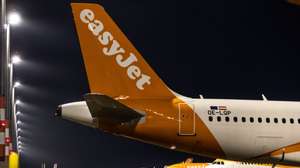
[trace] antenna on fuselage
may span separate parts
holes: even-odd
[[[263,93],[262,96],[263,101],[268,101],[268,100]]]
[[[204,99],[203,95],[201,94],[199,95],[200,99]]]

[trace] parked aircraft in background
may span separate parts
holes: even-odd
[[[230,160],[216,159],[214,162],[210,163],[193,163],[193,159],[187,159],[185,162],[179,163],[172,165],[166,166],[163,168],[298,168],[293,166],[276,165],[276,166],[273,164],[262,164],[245,162],[231,161]]]
[[[287,0],[287,2],[292,4],[299,5],[300,5],[300,0]]]
[[[72,8],[91,93],[84,96],[85,101],[60,105],[55,115],[86,125],[91,126],[110,133],[176,150],[217,158],[240,160],[253,160],[264,162],[295,164],[300,164],[300,118],[300,102],[280,101],[269,101],[264,96],[262,100],[207,99],[203,98],[189,98],[178,94],[170,89],[166,85],[152,69],[100,5],[88,3],[73,3]],[[210,73],[199,71],[186,75],[194,75],[201,79],[201,73]],[[168,41],[159,36],[156,40],[163,40]]]

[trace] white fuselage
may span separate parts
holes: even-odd
[[[228,158],[239,158],[243,159],[257,157],[271,152],[287,146],[295,144],[300,142],[300,134],[296,131],[300,130],[300,102],[274,101],[241,100],[207,99],[192,99],[184,98],[186,102],[193,106],[196,113],[202,120],[214,136],[218,142]],[[285,154],[285,160],[295,161],[300,162],[300,152]],[[212,113],[211,106],[225,106],[226,110],[222,111],[216,110]]]
[[[241,100],[215,99],[193,99],[185,97],[179,97],[193,108],[195,113],[204,123],[215,138],[227,157],[233,159],[247,159],[257,157],[300,142],[300,134],[296,131],[300,130],[300,102],[274,101]],[[86,103],[84,102],[76,102],[63,105],[63,112],[62,117],[86,125],[93,125],[93,120]],[[286,153],[284,159],[288,161],[300,162],[300,152]],[[226,110],[211,110],[211,106],[219,106],[226,107]],[[272,156],[278,159],[281,159],[281,155],[277,156]],[[197,130],[197,125],[195,125],[195,129]]]

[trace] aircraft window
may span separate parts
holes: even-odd
[[[254,118],[252,117],[250,117],[250,122],[253,123],[254,122]]]
[[[224,165],[224,162],[222,160],[221,164]]]
[[[266,122],[269,123],[270,123],[270,118],[266,118]]]
[[[220,164],[220,162],[218,161],[214,161],[213,164]]]
[[[262,118],[260,116],[258,119],[259,124],[260,123],[262,122]]]
[[[291,125],[292,124],[294,123],[294,119],[292,117],[290,120]]]
[[[274,122],[277,123],[278,123],[278,118],[274,118]]]
[[[238,121],[237,117],[235,117],[233,118],[234,122],[237,122]]]
[[[246,122],[246,118],[244,117],[242,117],[242,122]]]
[[[298,119],[298,123],[300,124],[300,119]]]
[[[219,115],[217,118],[218,123],[219,122],[221,121],[221,117]]]
[[[213,117],[211,116],[209,116],[209,121],[212,122],[213,121]]]
[[[225,118],[226,123],[227,121],[228,123],[230,119],[227,115]]]
[[[286,124],[284,123],[286,123],[286,119],[284,118],[282,118],[282,123]]]

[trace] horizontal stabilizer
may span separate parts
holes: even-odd
[[[121,122],[119,123],[127,122],[143,117],[144,115],[128,107],[108,96],[99,94],[86,94],[84,97],[93,118],[107,119],[112,120],[116,122]]]

